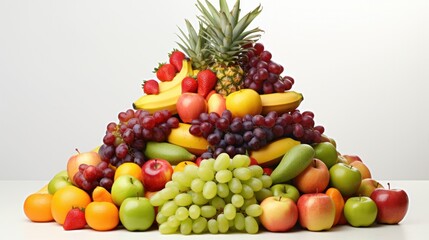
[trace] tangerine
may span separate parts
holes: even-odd
[[[119,223],[119,211],[115,204],[108,202],[92,202],[88,204],[85,210],[85,218],[89,226],[93,229],[99,231],[106,231],[114,229]]]
[[[125,175],[130,175],[135,177],[141,181],[142,181],[142,171],[141,167],[137,164],[133,162],[127,162],[122,164],[118,167],[117,168],[115,172],[114,179],[115,180],[119,177]]]
[[[23,207],[25,215],[32,221],[35,222],[49,222],[54,220],[51,211],[52,195],[47,193],[35,193],[31,194],[25,199]]]

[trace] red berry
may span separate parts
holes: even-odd
[[[169,56],[169,63],[173,65],[175,67],[176,71],[177,72],[178,72],[182,69],[183,61],[185,58],[185,54],[180,51],[176,50],[174,50]]]
[[[182,89],[182,93],[189,92],[196,93],[198,89],[198,85],[197,80],[191,77],[185,77],[182,81],[181,85]]]
[[[172,81],[175,76],[177,72],[175,66],[171,64],[167,63],[163,64],[160,64],[158,68],[156,69],[155,70],[157,78],[161,81]]]
[[[152,80],[148,80],[144,81],[143,86],[143,90],[145,94],[158,94],[159,92],[159,84],[156,80],[150,79]]]
[[[72,208],[67,214],[63,225],[64,230],[69,230],[82,229],[86,226],[87,222],[86,224],[85,214],[83,209],[76,208]]]

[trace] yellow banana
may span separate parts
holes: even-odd
[[[191,73],[194,71],[192,71],[191,62],[189,61],[185,60],[183,60],[182,68],[180,72],[176,74],[176,76],[170,81],[159,82],[159,92],[161,93],[169,90],[179,85],[180,86],[183,79]]]
[[[266,114],[270,112],[271,111],[275,111],[280,114],[283,113],[292,111],[296,109],[300,104],[303,100],[303,95],[300,93],[293,91],[288,91],[286,92],[280,93],[262,94],[260,95],[262,103],[262,114]]]
[[[276,166],[280,161],[286,152],[290,150],[293,147],[300,144],[300,142],[295,140],[291,138],[281,138],[283,139],[276,140],[268,144],[262,148],[258,150],[254,151],[251,151],[250,156],[251,157],[253,157],[257,161],[259,165],[266,166]]]
[[[209,145],[206,139],[202,137],[198,137],[193,135],[189,132],[190,124],[180,123],[178,128],[173,128],[170,133],[167,140],[168,142],[182,147],[186,149],[190,152],[194,154],[199,155],[205,152],[207,149]]]

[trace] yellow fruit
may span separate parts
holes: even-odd
[[[262,104],[262,114],[266,114],[272,111],[276,111],[279,114],[292,111],[296,109],[300,104],[303,100],[303,95],[300,93],[293,91],[286,91],[288,92],[278,93],[264,94],[260,95],[261,100]]]
[[[266,166],[274,166],[278,164],[286,152],[290,150],[293,147],[300,144],[300,142],[295,140],[291,138],[281,138],[283,139],[276,140],[268,144],[262,148],[258,150],[254,151],[251,152],[250,157],[253,157],[257,161],[259,165]]]
[[[115,180],[119,177],[125,175],[130,175],[135,177],[141,181],[142,181],[142,171],[141,167],[137,164],[133,162],[127,162],[120,165],[117,168],[115,172],[114,179]]]
[[[88,193],[81,189],[75,186],[67,186],[60,189],[54,194],[52,198],[51,209],[52,215],[55,221],[59,224],[63,224],[67,214],[71,208],[85,208],[91,202],[91,198]]]
[[[183,147],[189,151],[189,152],[194,154],[199,155],[205,152],[207,149],[209,145],[206,139],[202,137],[198,137],[193,135],[189,133],[190,124],[180,123],[178,128],[175,128],[171,129],[171,132],[168,137],[167,141],[170,143]]]
[[[112,197],[110,192],[106,189],[104,187],[98,186],[93,190],[92,195],[92,200],[95,202],[109,202],[113,203]]]
[[[243,117],[247,114],[256,115],[260,114],[262,110],[262,101],[260,95],[255,91],[251,89],[242,89],[229,94],[226,98],[226,109],[232,112],[233,117]]]
[[[184,169],[187,165],[191,165],[198,166],[195,162],[189,161],[183,161],[179,163],[174,167],[174,172],[176,172],[183,171]]]

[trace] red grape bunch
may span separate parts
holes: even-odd
[[[178,118],[172,116],[168,110],[161,110],[150,114],[149,112],[142,110],[133,111],[131,108],[126,111],[118,114],[119,123],[112,122],[107,125],[107,129],[103,141],[104,144],[100,147],[99,153],[102,160],[107,162],[116,167],[126,162],[134,162],[141,166],[142,166],[145,161],[144,152],[147,141],[154,141],[161,142],[165,141],[170,133],[172,128],[176,128],[179,126],[179,122]]]
[[[107,162],[102,161],[94,167],[93,165],[81,164],[79,166],[79,170],[74,176],[73,181],[82,189],[88,192],[92,192],[97,186],[101,186],[110,191],[113,183],[115,171],[109,167]]]
[[[264,45],[260,43],[256,43],[253,48],[247,51],[247,61],[244,60],[243,67],[246,73],[244,83],[245,88],[249,88],[254,90],[261,94],[266,94],[278,92],[283,92],[291,89],[294,83],[294,79],[289,76],[281,76],[284,70],[283,66],[273,61],[271,52],[264,50]]]

